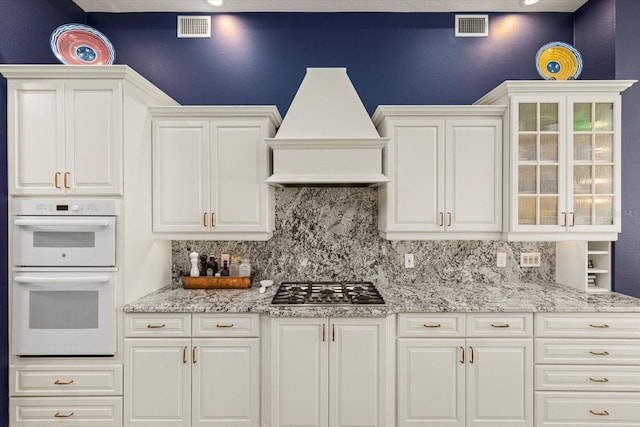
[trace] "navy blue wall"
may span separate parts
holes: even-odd
[[[640,297],[640,159],[640,89],[640,83],[637,83],[623,94],[623,128],[622,193],[622,232],[615,246],[615,263],[614,267],[616,291]],[[616,14],[615,79],[640,79],[640,10],[640,2],[636,0],[616,0]]]
[[[59,25],[70,22],[84,22],[86,14],[70,1],[46,0],[2,0],[2,9],[0,13],[0,63],[58,63],[49,47],[49,35]],[[8,331],[7,270],[7,175],[4,171],[0,175],[0,261],[0,322],[0,426],[8,426]],[[5,171],[7,163],[6,154],[6,80],[0,77],[0,170]]]
[[[310,14],[288,13],[215,15],[212,20],[213,34],[212,39],[176,39],[176,14],[159,13],[155,14],[89,14],[88,23],[103,32],[113,42],[117,52],[116,62],[130,65],[182,104],[275,104],[284,115],[308,66],[345,66],[368,111],[372,113],[378,104],[470,104],[505,79],[538,79],[533,58],[540,46],[554,39],[573,43],[573,14],[491,15],[489,38],[454,38],[454,14],[392,14],[378,13]]]
[[[575,14],[574,29],[574,46],[580,51],[584,64],[583,73],[578,77],[582,79],[615,79],[615,60],[614,55],[616,50],[615,15],[615,0],[591,0]]]

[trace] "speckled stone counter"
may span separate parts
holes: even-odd
[[[459,284],[414,284],[375,284],[386,301],[385,306],[272,306],[270,302],[277,286],[269,288],[264,294],[259,293],[259,287],[243,290],[190,290],[168,286],[123,306],[124,312],[249,312],[260,313],[274,317],[323,317],[330,316],[353,317],[379,317],[397,313],[422,312],[640,312],[640,299],[616,293],[585,293],[557,284]]]

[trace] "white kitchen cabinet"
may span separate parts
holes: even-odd
[[[184,324],[182,320],[190,314],[178,313],[139,314],[126,314],[129,325],[147,324],[147,334],[136,333],[134,338],[125,338],[125,426],[238,426],[259,427],[260,360],[258,330],[259,316],[252,314],[193,314],[194,331],[184,330],[181,339],[179,329],[170,326]],[[243,325],[256,325],[249,332]]]
[[[307,426],[327,427],[360,426],[367,427],[392,425],[392,354],[390,340],[394,318],[298,318],[294,319],[270,318],[270,336],[268,360],[268,386],[265,391],[268,396],[271,425],[280,427]]]
[[[532,314],[448,314],[438,313],[434,314],[399,314],[399,325],[422,324],[423,328],[399,329],[397,377],[398,426],[505,426],[533,426],[533,367]],[[460,324],[461,316],[466,318],[466,328],[449,328],[449,324]]]
[[[44,73],[39,80],[8,79],[8,120],[9,190],[12,195],[121,195],[123,191],[123,87],[122,79],[48,79]]]
[[[578,425],[587,427],[604,426],[631,426],[640,425],[640,345],[637,338],[640,334],[640,319],[636,313],[536,313],[535,393],[537,427],[566,427]]]
[[[153,229],[158,237],[167,239],[188,238],[230,240],[268,240],[274,228],[274,211],[273,188],[266,184],[265,180],[269,175],[269,151],[264,139],[273,135],[282,118],[275,107],[182,107],[159,107],[150,109],[153,120]]]
[[[479,100],[475,104],[500,104],[509,106],[505,118],[505,133],[504,170],[509,172],[504,181],[505,233],[509,240],[616,240],[620,231],[621,97],[621,93],[635,81],[506,81]]]
[[[558,241],[556,245],[556,282],[582,291],[593,292],[611,292],[611,242],[605,241]]]
[[[503,107],[481,107],[379,106],[373,118],[381,135],[390,138],[390,142],[383,152],[383,173],[391,178],[391,182],[382,185],[379,190],[379,228],[383,237],[390,239],[499,239],[502,228],[502,123]]]

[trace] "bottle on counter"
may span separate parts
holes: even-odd
[[[223,266],[220,272],[220,276],[229,276],[229,270],[226,259],[223,262]]]
[[[240,257],[236,255],[235,255],[231,257],[231,263],[229,267],[229,276],[237,277],[240,276],[239,267],[240,269]]]
[[[207,276],[207,256],[205,255],[200,255],[199,257],[200,261],[199,266],[200,276]]]
[[[249,259],[245,258],[243,258],[241,263],[239,267],[239,276],[242,277],[249,277],[251,274],[251,265]]]
[[[215,275],[218,271],[218,265],[213,255],[210,255],[206,265],[207,265],[207,276],[215,276]]]

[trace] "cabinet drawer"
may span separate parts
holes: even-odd
[[[640,426],[640,393],[594,393],[536,392],[536,423],[537,427],[550,426],[558,427],[562,426],[581,427],[604,426]]]
[[[640,340],[629,340],[619,339],[615,340],[561,339],[536,339],[535,348],[535,363],[566,364],[589,364],[593,365],[610,364],[640,364]]]
[[[223,314],[194,314],[193,321],[193,337],[258,337],[260,320],[259,315],[246,313],[232,314],[227,313]]]
[[[191,313],[126,313],[125,318],[125,337],[151,337],[155,336],[172,337],[189,337],[191,334]]]
[[[542,314],[537,314],[535,324],[536,332],[536,336],[543,337],[559,337],[612,338],[636,338],[640,337],[640,313],[580,313],[550,314],[544,313]]]
[[[426,313],[422,314],[398,314],[398,337],[463,337],[465,332],[465,315],[461,313]]]
[[[122,365],[61,366],[25,365],[27,366],[10,366],[10,392],[12,396],[53,396],[76,395],[122,395]]]
[[[10,426],[15,427],[29,427],[38,426],[47,427],[51,426],[106,427],[120,427],[122,423],[122,397],[64,397],[60,398],[50,397],[39,398],[23,397],[10,398]]]
[[[555,365],[537,365],[535,369],[535,386],[536,390],[577,391],[640,391],[640,366],[599,366],[589,365],[577,366]]]
[[[527,313],[499,314],[493,313],[475,313],[466,315],[466,335],[469,337],[530,337],[533,333],[533,313]]]

